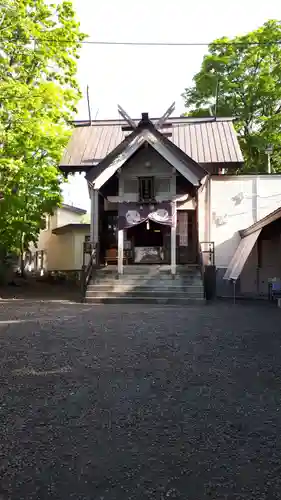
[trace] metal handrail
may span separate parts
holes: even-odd
[[[209,266],[215,266],[215,247],[214,242],[213,242],[204,241],[199,243],[199,262],[202,280],[204,285],[204,295],[207,300],[208,297],[206,275],[205,268]]]
[[[204,277],[204,267],[203,256],[201,246],[199,243],[199,264],[202,280]]]
[[[215,265],[215,245],[213,241],[204,241],[199,243],[200,254],[201,254],[204,267],[207,265]],[[207,254],[207,262],[205,262],[204,256],[206,256]]]
[[[199,243],[199,264],[202,278],[204,281],[205,267],[209,265],[214,266],[215,264],[215,247],[214,242],[213,242],[204,241]],[[205,256],[207,256],[207,259],[205,259]]]
[[[82,300],[84,300],[89,282],[92,275],[93,269],[99,267],[99,243],[94,244],[89,242],[83,244],[83,263],[81,273],[81,286]],[[90,258],[87,265],[85,265],[85,255],[90,253]]]

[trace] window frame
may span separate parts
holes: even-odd
[[[155,200],[155,186],[154,177],[152,176],[144,176],[142,177],[138,177],[139,198],[140,203],[141,202],[149,202]],[[149,196],[144,196],[144,191],[148,188],[143,189],[143,185],[145,182],[150,183],[150,191]]]

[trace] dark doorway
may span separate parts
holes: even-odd
[[[164,263],[167,259],[166,236],[170,234],[170,227],[152,221],[148,220],[127,230],[127,240],[129,240],[131,245],[133,260],[134,263]]]
[[[163,224],[162,226],[159,224],[149,220],[135,226],[135,227],[127,229],[127,239],[133,241],[134,246],[141,247],[163,247]]]
[[[198,235],[197,237],[196,216],[196,210],[179,210],[177,213],[177,243],[176,247],[177,255],[177,264],[192,264],[197,262],[197,243]]]

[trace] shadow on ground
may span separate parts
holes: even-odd
[[[63,300],[68,300],[77,302],[81,302],[81,291],[78,285],[66,282],[51,283],[32,280],[17,279],[12,284],[4,286],[0,286],[0,301],[4,299],[23,299],[46,300],[50,299]]]
[[[281,335],[280,310],[261,304],[216,304],[198,307],[89,306],[73,304],[24,301],[0,303],[0,361],[1,393],[0,410],[1,434],[0,461],[2,498],[12,500],[27,499],[135,500],[176,498],[186,500],[225,499],[280,499],[281,479],[280,411]]]

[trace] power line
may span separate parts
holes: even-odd
[[[98,45],[129,46],[145,46],[152,47],[150,46],[171,47],[184,47],[207,46],[211,45],[216,46],[257,46],[261,45],[265,46],[270,45],[281,45],[281,40],[274,42],[141,42],[119,41],[89,41],[81,41],[80,43],[85,44]],[[67,43],[66,41],[62,43]]]
[[[271,41],[244,42],[242,41],[237,42],[233,41],[191,42],[157,42],[147,41],[149,42],[141,41],[113,41],[91,40],[82,40],[82,41],[70,39],[69,40],[61,38],[32,38],[0,38],[0,41],[9,42],[20,42],[22,41],[26,43],[34,41],[35,42],[42,42],[46,41],[51,43],[62,44],[74,43],[88,45],[120,46],[146,46],[150,47],[154,46],[163,47],[193,47],[208,46],[210,45],[219,47],[226,46],[264,46],[281,45],[281,40]]]

